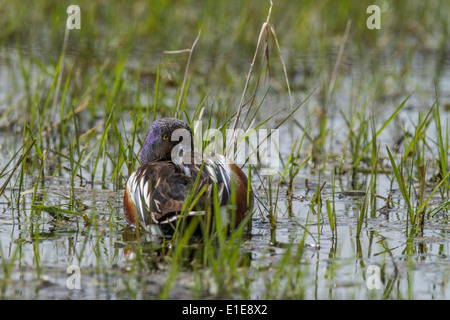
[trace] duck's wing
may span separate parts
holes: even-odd
[[[220,206],[227,206],[235,212],[234,221],[235,225],[239,224],[243,219],[250,209],[247,198],[248,188],[248,181],[246,176],[238,166],[224,156],[219,154],[206,154],[195,152],[193,156],[188,155],[183,158],[183,162],[188,161],[195,162],[192,164],[184,164],[193,179],[197,176],[200,170],[202,175],[205,176],[203,185],[208,185],[207,194],[211,198],[213,194],[212,184],[217,185],[217,193]],[[250,191],[250,204],[252,200],[252,194]],[[229,200],[233,197],[233,201]]]
[[[181,173],[175,165],[168,161],[160,161],[146,164],[138,168],[128,179],[126,192],[136,209],[140,222],[144,222],[144,226],[154,223],[159,224],[162,218],[169,213],[181,211],[183,206],[184,200],[192,182],[190,178]]]
[[[127,182],[126,192],[135,209],[134,215],[138,215],[141,223],[144,222],[144,227],[150,224],[165,224],[176,220],[183,209],[184,203],[192,187],[196,177],[199,172],[199,167],[194,167],[190,168],[192,175],[188,176],[181,171],[179,167],[170,161],[159,161],[143,165],[130,176]],[[197,192],[201,190],[205,184],[207,185],[209,181],[207,174],[202,172],[196,187]],[[204,204],[205,196],[201,196],[197,203],[197,207],[201,208]],[[191,212],[187,215],[195,215],[200,213]]]
[[[204,192],[197,200],[194,210],[186,214],[189,216],[203,214],[207,203],[211,204],[211,200],[214,190],[213,185],[217,185],[217,193],[220,206],[227,204],[233,189],[237,186],[236,192],[238,211],[241,216],[245,215],[247,211],[246,193],[246,176],[243,183],[234,171],[238,168],[235,164],[230,165],[224,156],[205,157],[200,153],[194,153],[195,159],[191,157],[188,161],[184,157],[182,162],[160,161],[144,164],[128,178],[124,200],[125,215],[131,224],[138,225],[133,219],[138,218],[145,228],[151,224],[165,224],[178,220],[186,199],[195,184],[194,196],[198,195],[201,190],[205,188]],[[242,219],[238,218],[238,222]]]
[[[195,151],[193,157],[184,157],[183,162],[186,162],[188,158],[193,163],[185,164],[185,167],[189,168],[189,173],[193,179],[196,179],[201,169],[201,175],[200,179],[203,179],[203,185],[208,184],[208,195],[212,196],[213,188],[212,190],[213,184],[216,184],[219,203],[221,207],[226,204],[230,196],[232,189],[232,172],[229,165],[229,161],[223,156],[210,154],[206,155]]]

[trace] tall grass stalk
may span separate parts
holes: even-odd
[[[436,91],[435,96],[436,102],[436,106],[434,110],[435,121],[436,127],[436,134],[438,138],[438,156],[434,158],[436,158],[437,165],[439,170],[440,179],[444,179],[444,177],[448,167],[449,145],[449,123],[448,118],[446,123],[445,138],[443,136],[442,131],[443,133],[441,122],[439,108],[437,93]],[[450,190],[450,185],[448,180],[444,180],[446,189],[445,187],[446,193],[445,191],[441,191],[442,198],[449,198]]]
[[[332,199],[326,199],[326,204],[329,223],[333,238],[334,241],[336,241],[338,236],[337,227],[337,220],[335,202],[336,204],[335,197],[335,169],[334,171],[333,169],[331,186],[332,190]],[[331,206],[331,202],[332,200],[332,204]]]
[[[182,84],[177,103],[174,117],[178,117],[183,111],[182,102],[184,102],[186,98],[188,90],[189,84],[187,83],[188,81],[188,77],[190,64],[193,52],[196,45],[199,40],[201,34],[200,30],[190,49],[173,52],[174,51],[165,51],[166,54],[171,53],[189,52],[189,54],[186,66]]]

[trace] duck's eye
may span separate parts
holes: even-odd
[[[163,140],[168,140],[169,138],[169,136],[167,135],[163,135],[162,139],[163,137]]]

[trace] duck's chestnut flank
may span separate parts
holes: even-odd
[[[188,124],[178,119],[172,118],[162,118],[152,123],[145,140],[139,156],[141,166],[130,175],[127,182],[123,200],[125,218],[128,223],[135,226],[140,226],[147,230],[153,225],[171,224],[178,219],[186,198],[194,186],[195,182],[198,176],[195,193],[196,194],[205,187],[206,190],[197,202],[193,212],[188,212],[188,216],[205,214],[206,207],[212,205],[213,185],[217,186],[219,204],[224,207],[232,203],[234,209],[233,220],[230,224],[236,226],[241,222],[249,210],[247,199],[247,177],[239,167],[221,155],[207,156],[194,151],[192,132]],[[236,196],[231,196],[234,191]]]

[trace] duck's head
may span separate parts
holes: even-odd
[[[193,151],[193,145],[192,132],[188,124],[181,120],[174,118],[163,118],[153,122],[148,132],[139,156],[140,164],[161,160],[173,160],[173,155],[172,151],[177,145],[177,155],[181,150],[186,151]]]

